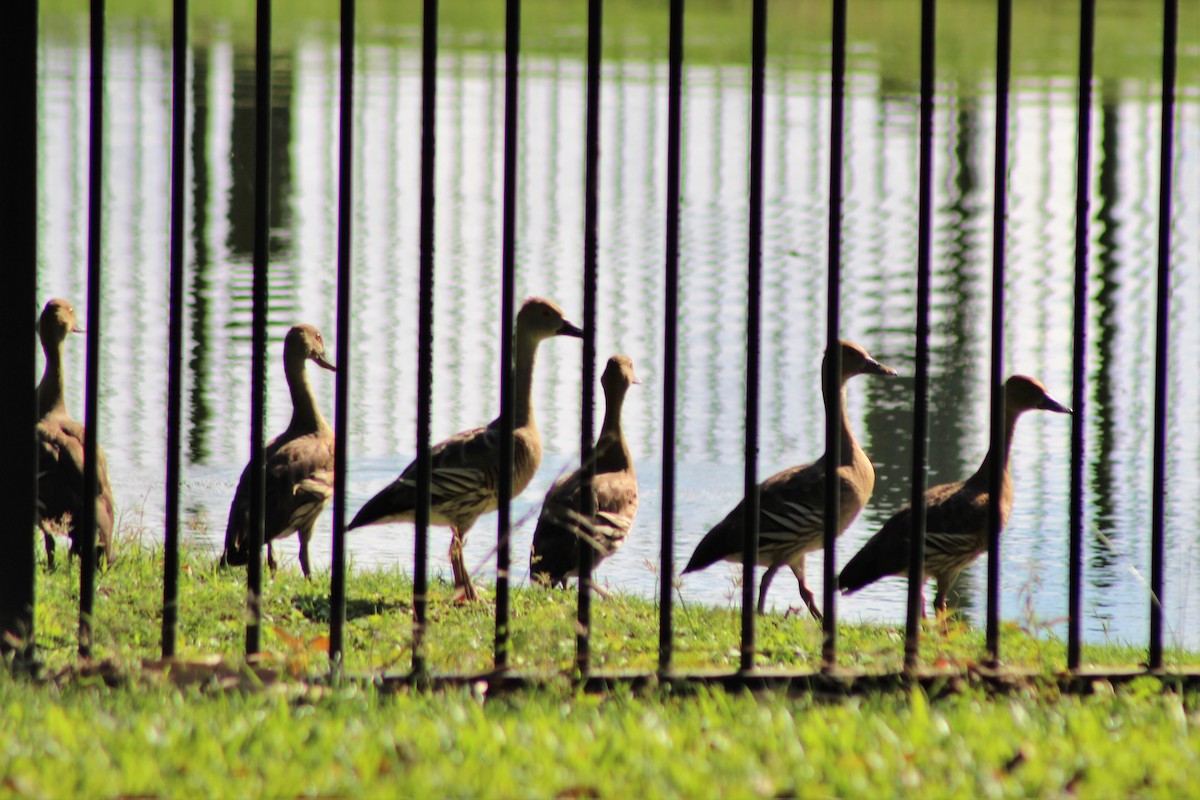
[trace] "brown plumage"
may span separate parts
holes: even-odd
[[[46,359],[44,375],[37,388],[39,420],[36,427],[39,477],[38,483],[39,525],[43,533],[48,565],[53,569],[55,544],[50,528],[65,525],[72,539],[70,554],[82,553],[82,544],[76,534],[75,523],[80,520],[84,501],[84,426],[70,417],[65,404],[63,357],[63,347],[68,334],[84,332],[77,324],[74,308],[66,300],[52,299],[46,305],[39,319],[39,334]],[[115,505],[103,451],[97,446],[97,472],[98,490],[95,509],[98,549],[107,561],[111,558]]]
[[[501,442],[501,421],[497,419],[488,425],[459,433],[432,447],[431,524],[450,525],[452,536],[449,555],[453,571],[455,585],[464,601],[478,599],[463,557],[463,547],[467,533],[479,516],[497,508]],[[529,483],[541,462],[542,446],[532,408],[532,378],[538,344],[545,339],[557,336],[582,337],[583,331],[566,320],[561,309],[550,300],[534,297],[526,300],[517,315],[514,338],[515,378],[513,496],[519,495]],[[417,464],[414,460],[395,481],[365,503],[349,526],[350,530],[372,524],[415,520]]]
[[[820,620],[821,613],[805,580],[805,555],[823,546],[824,529],[826,460],[824,455],[816,461],[779,472],[760,484],[760,506],[758,564],[767,567],[759,592],[758,613],[765,613],[765,599],[774,574],[784,565],[789,566],[798,580],[800,594],[812,616]],[[873,465],[854,437],[850,428],[845,399],[845,384],[851,377],[862,374],[895,376],[896,371],[878,363],[861,347],[851,342],[841,341],[841,378],[839,387],[827,386],[824,360],[821,369],[824,400],[827,408],[833,391],[840,390],[842,399],[840,462],[837,472],[840,486],[839,535],[848,527],[865,505],[873,490],[875,478]],[[743,500],[719,523],[704,536],[683,572],[695,572],[721,560],[741,563],[744,526]]]
[[[937,578],[935,609],[940,615],[946,612],[947,594],[961,570],[987,550],[988,536],[989,475],[994,454],[990,450],[978,470],[964,481],[934,486],[925,493],[926,514],[925,578]],[[852,593],[887,575],[907,576],[910,554],[911,507],[905,506],[889,519],[842,570],[838,583],[843,593]],[[1006,524],[1014,500],[1009,470],[1009,458],[1016,421],[1023,412],[1037,409],[1070,414],[1071,410],[1052,398],[1040,382],[1030,377],[1014,374],[1005,383],[1005,428],[1000,503],[1001,528]]]
[[[594,451],[595,473],[591,488],[596,514],[588,520],[579,512],[583,479],[582,470],[577,470],[557,481],[547,494],[533,538],[530,562],[531,575],[536,583],[565,586],[567,578],[577,576],[579,565],[579,541],[585,538],[595,550],[594,565],[613,554],[627,538],[637,513],[638,487],[632,457],[621,426],[621,410],[629,386],[637,382],[629,356],[614,355],[608,361],[601,380],[606,402],[606,413]]]
[[[265,450],[265,472],[264,541],[268,548],[268,565],[273,571],[276,567],[271,541],[296,531],[300,541],[300,563],[305,578],[310,576],[309,545],[315,523],[333,495],[335,433],[321,414],[309,383],[304,363],[310,359],[320,367],[333,371],[335,367],[325,360],[325,349],[321,333],[315,326],[300,324],[290,329],[284,340],[284,366],[293,406],[291,422],[284,432],[267,443]],[[243,566],[249,558],[250,498],[250,468],[248,464],[242,474],[231,505],[221,565]]]

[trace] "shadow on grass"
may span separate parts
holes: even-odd
[[[346,621],[393,612],[408,613],[411,609],[411,604],[403,600],[388,600],[379,595],[371,597],[357,598],[346,598]],[[328,623],[331,618],[331,604],[328,596],[304,595],[297,595],[292,598],[292,605],[308,619],[315,622]]]

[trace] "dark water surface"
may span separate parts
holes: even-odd
[[[1085,635],[1141,642],[1147,636],[1159,104],[1157,73],[1099,80],[1095,94],[1086,486]],[[229,501],[248,452],[253,165],[253,50],[239,22],[206,22],[191,51],[183,501],[191,546],[220,549]],[[161,24],[118,18],[110,26],[108,59],[101,428],[123,524],[161,537],[166,379],[170,54]],[[744,62],[706,52],[686,70],[680,322],[677,567],[742,493],[749,77]],[[368,27],[361,32],[356,79],[349,505],[351,513],[411,460],[415,442],[420,76],[419,30]],[[608,59],[603,90],[598,351],[630,354],[643,384],[630,393],[624,417],[641,480],[641,511],[630,542],[598,572],[600,581],[649,595],[655,590],[658,553],[667,66],[659,53]],[[761,475],[813,459],[824,449],[818,370],[824,339],[829,83],[823,45],[801,43],[768,67]],[[450,24],[439,65],[434,437],[484,423],[497,413],[504,56],[495,36],[479,41]],[[987,76],[944,84],[936,108],[930,483],[961,479],[975,470],[987,447],[994,99]],[[894,52],[857,41],[847,107],[843,333],[909,377],[914,363],[917,160],[916,61],[901,79],[890,72]],[[335,339],[337,29],[314,21],[277,44],[274,99],[268,432],[282,431],[291,412],[279,357],[287,325],[307,320]],[[1022,63],[1012,97],[1006,372],[1031,373],[1070,404],[1076,84],[1068,71]],[[1195,32],[1186,32],[1176,142],[1165,599],[1169,642],[1200,647],[1200,121]],[[581,322],[584,50],[564,54],[576,30],[523,60],[517,293],[551,296]],[[86,19],[48,16],[42,41],[40,293],[72,298],[84,315],[88,74]],[[1065,630],[1070,419],[1036,412],[1021,420],[1013,450],[1014,509],[1003,543],[1004,618]],[[838,545],[841,564],[909,497],[912,381],[859,377],[848,387],[851,424],[878,469],[875,497]],[[534,397],[547,457],[530,488],[515,502],[517,579],[526,580],[529,540],[545,489],[578,458],[580,346],[576,340],[551,340],[540,350]],[[412,527],[393,525],[357,531],[348,540],[354,569],[412,564]],[[841,602],[842,619],[903,620],[904,584],[890,579]],[[686,600],[723,605],[740,596],[731,570],[719,565],[682,582]],[[466,559],[489,581],[496,520],[488,515],[471,532]],[[974,617],[983,612],[983,559],[960,581],[960,602]],[[68,347],[69,406],[82,414],[83,339]],[[319,370],[312,378],[325,414],[332,420],[333,377]],[[328,569],[330,517],[317,528],[313,563]],[[793,580],[782,576],[771,593],[778,608],[799,602]],[[433,568],[447,574],[445,529],[434,529]],[[284,568],[296,569],[294,537],[283,545]],[[819,554],[810,559],[810,585],[820,594]]]

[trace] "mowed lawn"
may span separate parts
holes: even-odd
[[[161,627],[161,552],[129,545],[98,581],[95,654],[105,662],[105,679],[79,667],[74,656],[78,565],[39,572],[37,627],[44,670],[38,682],[0,675],[0,795],[43,797],[190,796],[649,797],[817,797],[1200,796],[1200,694],[1148,676],[1115,687],[1098,680],[1087,695],[1062,694],[1054,681],[1018,681],[1006,692],[988,692],[969,672],[982,655],[981,633],[960,623],[926,630],[923,663],[965,676],[927,689],[900,689],[836,696],[659,686],[591,694],[573,688],[567,676],[574,651],[574,594],[521,589],[514,596],[513,665],[548,678],[540,688],[490,695],[485,683],[432,691],[384,688],[379,677],[407,671],[411,654],[411,583],[398,572],[352,573],[344,682],[326,685],[327,574],[309,582],[284,569],[265,585],[263,671],[254,674],[240,663],[244,634],[244,574],[214,569],[210,556],[184,552],[179,650],[190,666],[164,669],[155,664]],[[652,602],[615,593],[594,602],[596,668],[612,672],[653,671],[657,656],[657,610]],[[492,606],[465,608],[450,604],[447,586],[437,585],[430,604],[429,655],[433,672],[478,672],[492,665]],[[676,614],[679,670],[728,670],[737,664],[738,610],[685,606]],[[764,668],[812,669],[820,656],[820,631],[810,619],[769,615],[760,628]],[[848,626],[841,632],[842,663],[851,670],[895,670],[902,660],[902,633],[884,626]],[[1005,655],[1014,666],[1048,674],[1062,668],[1063,644],[1038,634],[1036,619],[1005,629]],[[1112,645],[1087,649],[1090,663],[1133,665],[1143,656],[1139,649]],[[1171,652],[1171,665],[1195,668],[1197,654]]]

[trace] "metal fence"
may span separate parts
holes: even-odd
[[[759,522],[757,465],[762,271],[763,111],[769,4],[752,0],[742,634],[739,672],[704,678],[744,685],[768,679],[756,671],[755,565]],[[416,508],[412,664],[402,681],[427,678],[428,530],[430,524],[435,132],[438,0],[424,0],[419,284],[414,301],[419,312]],[[673,667],[675,461],[684,0],[670,0],[664,275],[666,300],[658,673],[632,679],[689,679]],[[5,105],[14,110],[5,154],[10,177],[2,201],[9,232],[11,289],[2,299],[8,320],[25,320],[32,300],[36,306],[37,2],[24,0],[9,9],[9,46],[5,46]],[[175,655],[179,597],[179,488],[182,379],[184,168],[188,37],[188,2],[174,0],[167,462],[162,657]],[[1077,674],[1081,666],[1082,497],[1087,398],[1085,355],[1095,0],[1080,0],[1069,586],[1068,670]],[[269,193],[271,0],[257,0],[256,199],[254,201],[250,559],[246,655],[257,654],[261,645],[259,600],[264,511],[264,442]],[[346,456],[351,292],[351,108],[354,99],[355,0],[342,0],[338,178],[336,435],[331,600],[330,659],[334,670],[341,669],[346,614]],[[1148,671],[1163,670],[1164,483],[1177,0],[1164,0]],[[910,577],[923,574],[929,394],[930,244],[936,0],[921,0],[918,260]],[[581,466],[593,474],[602,0],[589,0],[587,39]],[[92,1],[85,492],[96,495],[102,222],[104,0]],[[991,445],[997,453],[1004,445],[1002,369],[1012,0],[998,1],[991,322]],[[827,338],[831,376],[838,375],[847,0],[834,0],[831,38],[831,120],[828,208]],[[500,361],[510,365],[513,357],[520,0],[507,0]],[[3,647],[22,666],[34,665],[35,539],[23,532],[9,535],[0,559],[0,619],[6,634]],[[510,566],[514,386],[511,368],[501,371],[501,424],[507,457],[501,459],[493,679],[523,680],[509,672]],[[0,490],[22,532],[35,526],[37,458],[28,423],[36,419],[35,405],[21,400],[3,430],[4,450],[14,468]],[[989,666],[1000,666],[1000,459],[992,462],[985,649]],[[826,513],[824,534],[824,633],[820,672],[773,677],[793,681],[833,675],[838,662],[836,516]],[[592,671],[589,646],[592,549],[581,547],[575,665],[578,680],[594,683],[608,679]],[[79,657],[91,656],[96,556],[94,547],[83,547],[79,609]],[[917,675],[920,631],[921,579],[910,578],[904,651],[906,674]],[[34,328],[22,323],[10,327],[19,376],[35,373]],[[827,412],[826,457],[836,461],[839,449],[840,401],[835,392]],[[84,541],[96,541],[95,504],[83,503]],[[838,482],[826,480],[826,509],[838,507]]]

